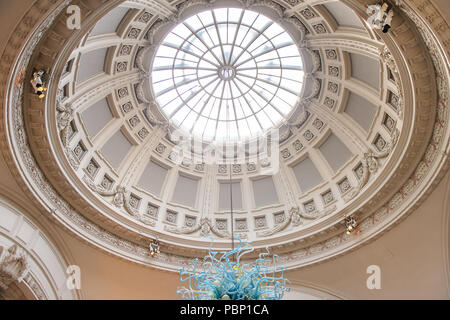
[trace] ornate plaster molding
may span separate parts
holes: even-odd
[[[7,290],[10,285],[14,282],[20,280],[26,273],[28,267],[27,256],[26,252],[20,248],[16,245],[13,245],[2,255],[4,248],[0,246],[0,289]]]

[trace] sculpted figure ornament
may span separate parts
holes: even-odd
[[[364,153],[361,160],[363,172],[362,176],[360,180],[357,188],[343,197],[343,201],[347,202],[353,199],[363,188],[369,180],[371,174],[375,174],[379,168],[379,160],[387,157],[393,150],[398,140],[400,132],[397,127],[393,132],[391,136],[391,140],[382,152],[375,152],[371,149]]]
[[[28,266],[26,254],[16,245],[12,245],[5,254],[5,255],[0,261],[0,288],[6,290],[7,290],[11,283],[15,281],[20,280],[25,274]],[[0,257],[3,250],[3,247],[0,247]]]
[[[145,219],[134,209],[130,205],[128,199],[129,195],[126,188],[120,185],[116,187],[116,189],[111,191],[105,190],[103,187],[95,185],[89,178],[85,176],[84,179],[85,182],[91,190],[100,195],[106,197],[113,197],[112,202],[113,205],[118,208],[123,208],[127,213],[146,224],[153,225],[155,223],[151,220]]]
[[[277,225],[273,228],[270,230],[263,231],[257,232],[257,236],[262,237],[267,237],[273,235],[282,231],[288,227],[291,223],[295,226],[299,226],[303,223],[301,218],[302,218],[300,211],[300,209],[297,205],[296,207],[292,207],[289,211],[289,215],[285,220],[285,221]]]
[[[202,236],[208,236],[211,232],[217,236],[221,238],[231,239],[231,235],[227,232],[221,231],[216,228],[213,224],[210,219],[206,218],[201,218],[200,223],[192,227],[184,227],[180,228],[165,226],[165,230],[175,234],[184,234],[182,235],[192,234],[200,230]]]
[[[57,123],[58,129],[60,133],[60,137],[63,144],[63,146],[67,146],[69,137],[69,134],[70,124],[73,119],[74,113],[72,106],[68,105],[63,106],[59,103],[58,102],[56,108],[58,112],[57,117]]]
[[[300,210],[298,214],[298,215],[305,219],[312,220],[318,219],[323,217],[329,214],[337,209],[337,208],[335,205],[323,211],[310,213],[300,213]]]

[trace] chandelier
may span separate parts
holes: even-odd
[[[243,241],[239,236],[234,236],[233,221],[233,208],[231,176],[231,169],[230,171],[231,228],[232,232],[231,238],[232,250],[220,252],[209,249],[209,253],[204,257],[202,261],[195,259],[191,265],[180,270],[180,281],[187,285],[178,289],[176,293],[180,294],[183,300],[281,300],[286,292],[290,291],[286,286],[288,280],[284,278],[284,267],[276,265],[277,254],[269,258],[269,251],[259,254],[259,257],[253,262],[249,263],[241,261],[243,256],[254,251],[254,249],[247,240]],[[235,249],[234,239],[238,239],[238,244]]]

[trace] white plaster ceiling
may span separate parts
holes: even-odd
[[[167,33],[177,24],[161,24],[157,15],[150,14],[148,8],[116,8],[100,20],[73,55],[77,77],[66,77],[75,88],[66,101],[82,104],[83,108],[75,128],[81,127],[71,142],[74,147],[79,142],[88,149],[85,162],[78,170],[81,179],[85,179],[85,170],[91,158],[101,168],[90,178],[93,184],[113,191],[124,184],[127,191],[125,196],[135,195],[141,200],[132,208],[143,215],[148,213],[148,208],[157,208],[153,222],[142,227],[154,226],[151,231],[180,235],[182,243],[187,238],[200,238],[200,233],[184,235],[184,220],[193,216],[199,221],[204,218],[224,221],[225,228],[229,228],[232,219],[226,214],[230,208],[230,190],[228,182],[232,170],[233,207],[249,227],[249,237],[259,237],[252,225],[256,215],[265,223],[264,230],[277,229],[280,220],[277,214],[287,214],[294,204],[302,208],[312,203],[317,216],[330,209],[328,199],[335,201],[331,209],[337,215],[347,204],[341,196],[359,184],[361,177],[356,175],[355,169],[361,166],[361,155],[373,146],[376,136],[386,146],[391,136],[383,126],[383,115],[388,114],[400,123],[390,106],[371,91],[369,97],[363,98],[369,86],[375,91],[386,90],[385,66],[379,62],[374,54],[376,39],[365,27],[353,11],[340,2],[331,2],[323,5],[299,7],[295,15],[308,33],[291,22],[278,19],[296,39],[301,39],[301,66],[307,75],[294,112],[280,123],[282,139],[279,145],[279,170],[267,173],[261,159],[248,159],[230,168],[229,164],[208,164],[178,161],[171,132],[176,127],[165,122],[167,116],[150,89],[158,66],[151,66],[158,51],[158,44],[150,45],[156,39],[164,39],[163,32]],[[367,53],[352,48],[353,42],[362,41],[371,51]],[[178,228],[167,232],[168,212],[175,213],[175,222],[169,221],[170,227]],[[110,201],[104,199],[111,210],[120,210],[111,205]],[[194,6],[188,12],[195,13],[202,9]],[[303,224],[314,223],[314,219],[304,219]],[[395,84],[389,84],[390,91],[395,92]],[[313,18],[305,12],[306,8],[313,13]],[[336,29],[335,21],[343,28]],[[266,8],[266,12],[273,12],[273,8]],[[86,92],[92,92],[93,99]]]

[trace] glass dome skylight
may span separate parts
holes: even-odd
[[[281,123],[295,107],[303,86],[304,72],[299,50],[290,35],[278,24],[263,15],[252,11],[234,8],[224,8],[206,11],[193,16],[178,25],[165,37],[157,51],[153,63],[152,81],[154,94],[161,109],[173,124],[187,131],[194,137],[208,141],[235,141],[256,137]]]

